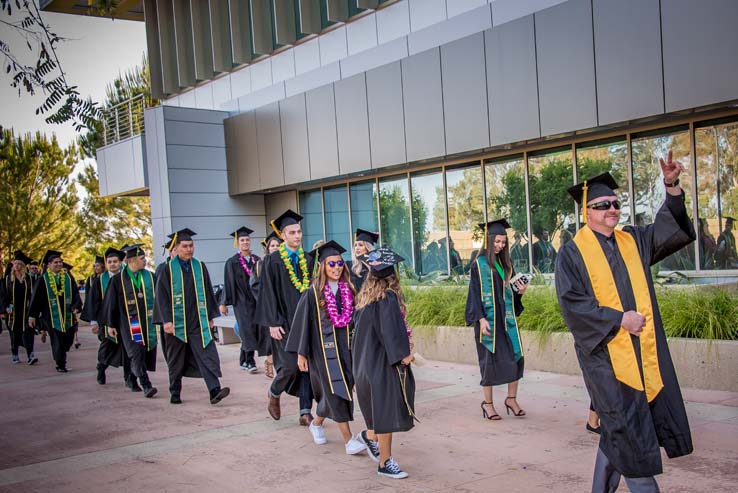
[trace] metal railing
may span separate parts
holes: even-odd
[[[103,115],[103,142],[105,146],[125,139],[130,137],[144,133],[144,118],[145,100],[143,94],[139,94],[130,99],[104,110]]]

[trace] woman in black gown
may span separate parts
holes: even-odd
[[[265,361],[265,376],[269,379],[274,379],[274,373],[273,359],[271,351],[271,338],[268,326],[259,326],[259,341],[270,341],[266,344],[265,352],[266,356]],[[260,277],[263,270],[263,258],[257,262],[254,274],[251,278],[251,290],[258,304],[261,282]],[[278,250],[281,240],[273,231],[261,242],[264,252],[265,257]]]
[[[351,281],[355,288],[357,293],[361,290],[362,285],[369,271],[366,265],[357,260],[359,257],[367,254],[375,249],[375,245],[379,238],[379,234],[357,228],[354,237],[354,244],[352,250],[352,260],[349,266],[350,269]]]

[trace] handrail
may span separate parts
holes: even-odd
[[[125,139],[130,137],[144,133],[144,117],[145,101],[143,93],[103,110],[103,142],[105,146]]]

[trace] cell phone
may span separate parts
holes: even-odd
[[[531,280],[531,276],[527,274],[519,273],[518,273],[510,279],[510,284],[513,290],[517,292],[518,290],[516,283],[521,280],[524,284],[528,284]]]

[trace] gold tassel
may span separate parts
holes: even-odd
[[[274,220],[272,220],[271,219],[270,224],[273,230],[277,235],[281,237],[281,232],[276,226]]]
[[[489,224],[485,223],[484,230],[483,245],[483,249],[486,250],[487,248],[487,243],[488,229],[488,225]]]
[[[587,223],[587,192],[588,188],[586,179],[583,183],[583,189],[582,206],[581,204],[582,210],[582,223],[585,224]]]
[[[237,232],[234,236],[234,239],[233,244],[234,248],[237,248],[238,246],[238,237]]]
[[[178,233],[175,232],[175,233],[171,242],[170,243],[168,250],[171,252],[176,244]]]

